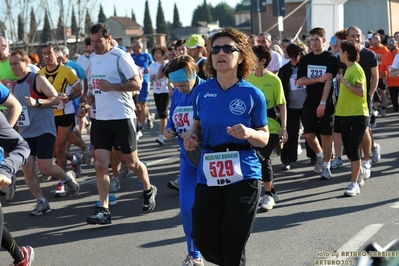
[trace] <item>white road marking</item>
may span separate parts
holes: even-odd
[[[372,224],[367,226],[353,237],[353,238],[348,241],[341,247],[337,250],[338,255],[342,253],[340,252],[350,252],[361,251],[358,249],[363,246],[366,241],[367,241],[375,234],[385,225],[383,224]],[[327,258],[330,259],[336,259],[336,257],[331,256]]]
[[[391,208],[399,208],[399,202],[397,202],[393,204],[392,203]]]

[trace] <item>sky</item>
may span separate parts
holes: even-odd
[[[179,14],[180,20],[184,26],[190,26],[193,12],[198,6],[203,4],[203,0],[161,0],[161,3],[166,21],[173,22],[173,16],[174,4],[176,3]],[[117,1],[116,8],[116,12],[118,16],[126,16],[131,17],[131,13],[132,7],[136,18],[137,23],[143,26],[144,15],[145,5],[145,0],[121,0]],[[148,0],[150,13],[151,18],[153,27],[156,28],[156,17],[158,6],[158,0]],[[114,7],[115,1],[103,0],[101,2],[104,12],[106,16],[113,16],[114,11]],[[213,7],[222,2],[225,2],[232,7],[235,8],[236,4],[241,3],[243,0],[207,0],[208,4],[212,3]],[[98,11],[92,17],[93,21],[98,15]]]

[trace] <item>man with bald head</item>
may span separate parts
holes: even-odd
[[[371,41],[371,46],[369,49],[375,53],[378,61],[378,71],[380,74],[382,70],[381,61],[383,54],[384,54],[389,51],[388,48],[381,43],[381,37],[378,33],[374,33],[372,38]],[[377,87],[380,94],[381,98],[378,96],[378,92],[376,91],[373,96],[373,106],[374,110],[378,110],[378,103],[381,102],[381,116],[384,117],[386,116],[386,86],[383,82],[382,78],[380,77]]]

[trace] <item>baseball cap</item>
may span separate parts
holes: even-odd
[[[223,30],[220,28],[216,28],[214,29],[209,33],[209,37],[211,37],[217,33],[221,32]]]
[[[335,46],[336,44],[337,46],[337,41],[336,36],[332,36],[330,40],[331,45]]]
[[[190,49],[193,49],[197,47],[204,47],[205,45],[205,41],[201,36],[197,34],[193,34],[183,45]]]

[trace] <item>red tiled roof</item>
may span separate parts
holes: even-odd
[[[140,25],[135,21],[128,17],[123,17],[113,16],[109,18],[111,18],[113,19],[122,25],[127,28],[142,28],[142,26]]]

